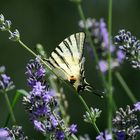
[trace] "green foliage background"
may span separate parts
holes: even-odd
[[[49,54],[55,47],[59,43],[66,37],[74,33],[79,32],[78,21],[80,20],[79,15],[77,11],[77,7],[72,3],[67,0],[3,0],[5,1],[0,0],[0,11],[6,18],[11,20],[13,29],[17,28],[20,32],[22,41],[35,51],[35,47],[37,43],[41,43],[45,48],[46,52]],[[8,40],[8,33],[0,32],[0,65],[6,65],[8,75],[10,75],[16,85],[17,89],[23,88],[28,89],[26,83],[25,68],[27,63],[33,56],[26,51],[17,44]],[[118,30],[124,28],[131,31],[134,36],[140,37],[140,0],[113,0],[113,35],[117,34]],[[84,108],[82,107],[80,102],[69,87],[65,87],[66,95],[69,102],[69,107],[68,112],[71,116],[71,123],[77,123],[78,125],[79,134],[89,133],[92,138],[96,135],[96,133],[90,125],[86,124],[82,121],[82,116],[84,112]],[[108,7],[108,0],[83,0],[82,4],[85,15],[88,17],[96,18],[98,21],[102,16],[107,23]],[[25,112],[20,100],[17,105],[15,109],[15,114],[18,124],[23,126],[24,131],[29,137],[29,139],[43,139],[44,137],[39,133],[34,131],[33,127],[29,121],[28,116]],[[139,101],[140,96],[139,93],[140,87],[139,89],[140,72],[131,68],[131,67],[128,63],[124,63],[119,70],[122,75],[133,92]],[[98,119],[97,124],[101,131],[105,129],[107,125],[106,113],[107,111],[107,103],[105,99],[100,99],[94,95],[87,93],[83,93],[83,96],[87,102],[88,105],[102,109],[102,116]],[[86,70],[87,80],[97,88],[102,88],[101,80],[97,74],[97,70],[95,70],[95,64],[90,58],[85,49],[86,64],[85,68]],[[125,92],[115,77],[113,75],[114,94],[115,100],[117,105],[124,107],[128,104],[132,105],[131,100],[127,97]],[[0,97],[0,127],[2,127],[6,118],[7,110],[4,98],[1,94]],[[14,94],[14,91],[8,94],[12,98]],[[11,125],[9,123],[9,128]]]

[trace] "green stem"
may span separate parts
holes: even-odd
[[[134,95],[128,86],[123,78],[119,72],[115,72],[115,75],[120,83],[124,89],[128,96],[134,104],[135,103],[137,102],[137,101]]]
[[[21,46],[23,47],[29,52],[37,58],[48,68],[52,71],[46,63],[36,54],[27,46],[20,40],[18,41]]]
[[[49,68],[50,71],[52,71],[48,65],[36,54],[26,45],[20,40],[16,41],[24,48],[33,55],[37,58],[48,68]],[[9,30],[7,31],[11,34],[13,33]]]
[[[4,92],[4,96],[7,104],[7,106],[11,115],[11,117],[14,125],[15,123],[16,125],[16,120],[11,106],[8,96],[6,92]]]
[[[66,133],[65,132],[65,131],[61,125],[58,119],[58,124],[60,128],[64,133],[66,139],[69,140],[69,139]],[[56,120],[57,120],[56,114],[54,112],[51,114],[53,114]]]
[[[77,6],[80,17],[83,21],[85,25],[85,30],[89,43],[93,50],[95,58],[95,62],[97,66],[98,65],[99,59],[95,48],[93,44],[91,35],[87,27],[86,26],[86,20],[82,7],[80,2],[76,4],[78,5]],[[106,86],[107,88],[105,77],[101,71],[99,69],[100,76],[103,82],[105,88]]]
[[[92,116],[91,113],[90,109],[89,108],[84,100],[81,95],[77,94],[76,94],[85,108],[88,112],[89,113],[92,120],[92,124],[95,129],[98,135],[99,133],[100,135],[100,131],[97,126],[95,121],[94,121]]]
[[[108,15],[108,25],[109,35],[108,40],[109,44],[108,49],[109,47],[108,52],[108,68],[109,66],[108,75],[108,129],[111,134],[112,124],[112,101],[113,103],[112,97],[113,99],[112,92],[112,77],[111,62],[111,50],[110,52],[111,48],[111,43],[110,45],[112,30],[111,31],[112,27],[112,0],[109,0],[109,4]]]
[[[16,93],[12,102],[11,107],[13,111],[14,109],[14,108],[16,104],[18,99],[19,99],[20,95],[21,94]],[[11,113],[9,112],[6,119],[4,127],[6,127],[7,126],[11,116]]]
[[[78,139],[73,133],[71,136],[73,140],[78,140]]]

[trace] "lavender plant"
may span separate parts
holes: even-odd
[[[114,38],[114,43],[112,40],[111,32],[112,4],[112,0],[109,0],[109,11],[108,28],[102,17],[98,22],[93,18],[85,18],[83,10],[81,4],[82,0],[71,0],[77,7],[81,19],[79,23],[80,28],[86,32],[87,36],[87,48],[91,56],[95,61],[97,70],[100,70],[99,74],[100,74],[104,88],[106,92],[106,97],[108,104],[108,126],[101,132],[97,124],[97,118],[103,117],[101,113],[106,110],[97,109],[96,107],[88,107],[87,103],[80,94],[74,91],[76,95],[86,109],[85,113],[83,117],[84,122],[91,124],[94,128],[94,134],[96,130],[96,140],[137,140],[140,132],[140,128],[138,122],[138,118],[137,114],[140,110],[140,102],[137,102],[137,100],[118,71],[113,71],[116,67],[120,67],[125,58],[131,63],[133,68],[140,69],[140,64],[139,51],[140,41],[136,37],[132,36],[130,32],[124,30],[120,30],[118,34]],[[31,90],[27,91],[23,90],[18,90],[23,96],[23,104],[28,115],[32,125],[34,126],[35,130],[39,132],[45,136],[47,140],[90,140],[90,137],[86,134],[83,136],[78,136],[74,135],[78,132],[77,128],[77,124],[70,124],[70,117],[67,113],[68,106],[68,102],[65,96],[65,91],[60,83],[64,82],[67,86],[68,84],[54,72],[44,60],[47,56],[44,50],[42,45],[38,44],[37,47],[38,55],[34,52],[26,45],[21,41],[20,33],[16,28],[13,32],[11,29],[12,22],[6,19],[1,13],[0,18],[0,30],[2,31],[9,32],[10,36],[9,38],[10,40],[18,43],[36,58],[30,60],[26,67],[27,84]],[[14,124],[11,130],[8,127],[7,122],[5,123],[7,127],[2,127],[0,130],[0,140],[26,140],[29,138],[25,136],[21,126],[18,126],[13,112],[14,106],[10,102],[7,93],[14,89],[14,85],[10,77],[5,74],[5,67],[1,66],[0,69],[0,92],[4,94],[8,107],[10,113],[9,118],[11,116]],[[123,87],[129,97],[135,103],[133,109],[128,104],[125,110],[122,108],[117,109],[117,107],[113,110],[113,105],[115,105],[115,102],[113,98],[113,93],[112,72],[114,72],[120,83]],[[17,97],[14,97],[17,99],[13,100],[14,103],[18,101]],[[113,114],[113,112],[117,112]]]
[[[21,126],[19,126],[13,125],[11,130],[8,128],[0,128],[0,139],[3,140],[28,140],[28,137],[24,135],[24,133]]]
[[[135,111],[135,107],[134,109],[131,109],[129,105],[128,107],[127,105],[126,110],[124,110],[121,108],[120,107],[119,111],[116,111],[116,115],[114,119],[113,120],[113,133],[115,133],[117,138],[118,139],[122,139],[133,140],[137,139],[138,132],[139,134],[140,132],[140,128],[138,124],[138,119]]]
[[[5,68],[6,67],[2,66],[0,68],[0,92],[5,93],[3,92],[7,92],[13,89],[14,89],[15,85],[14,87],[13,81],[10,80],[12,79],[8,76],[7,75],[6,73],[5,75]]]
[[[131,32],[127,31],[126,31],[123,29],[121,30],[117,33],[119,34],[114,37],[114,42],[120,49],[121,50],[125,53],[126,56],[125,57],[132,65],[133,68],[135,68],[139,69],[140,67],[140,51],[139,53],[140,46],[140,42],[135,36],[131,35]]]
[[[82,30],[86,28],[89,30],[92,40],[94,46],[95,46],[97,54],[98,54],[99,61],[97,65],[97,68],[100,69],[101,72],[106,73],[107,73],[108,69],[108,45],[109,47],[108,33],[106,25],[103,18],[100,19],[99,22],[95,19],[89,18],[87,18],[86,21],[80,20],[79,22],[79,26]],[[120,65],[123,61],[125,57],[125,54],[119,49],[114,46],[110,40],[110,48],[112,59],[111,64],[111,68],[113,69],[120,66]],[[94,54],[93,50],[90,45],[91,44],[87,44],[87,49],[90,55],[91,57],[92,55],[92,59],[94,58]]]
[[[45,79],[45,69],[39,60],[39,59],[36,58],[35,60],[31,60],[31,62],[27,65],[26,69],[27,69],[26,73],[28,76],[28,84],[31,88],[32,89],[28,96],[23,97],[23,104],[24,104],[26,109],[29,113],[30,120],[31,120],[34,125],[35,129],[39,131],[45,135],[50,133],[50,137],[53,139],[59,140],[63,140],[64,138],[69,139],[69,137],[77,132],[77,125],[73,124],[69,127],[66,127],[65,123],[62,118],[61,118],[57,109],[58,108],[58,104],[56,96],[56,93],[52,90],[50,90]]]

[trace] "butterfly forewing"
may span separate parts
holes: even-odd
[[[83,46],[85,38],[85,33],[82,32],[74,34],[67,38],[59,44],[51,54],[51,56],[49,58],[48,63],[49,63],[51,68],[55,71],[57,71],[57,75],[59,72],[59,76],[64,79],[69,81],[70,77],[74,77],[76,80],[73,85],[77,90],[77,88],[81,81],[82,76],[81,73],[81,66],[84,65],[83,60]]]

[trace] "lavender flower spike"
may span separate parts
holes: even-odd
[[[16,29],[15,31],[11,33],[9,39],[13,41],[19,41],[20,39],[20,34],[18,30]]]
[[[129,31],[125,31],[123,28],[122,30],[120,30],[116,36],[114,38],[114,42],[116,45],[117,46],[124,52],[126,60],[128,60],[131,64],[133,68],[140,69],[140,40],[138,40],[134,35],[133,37]]]
[[[4,70],[1,74],[0,72],[0,92],[6,92],[11,90],[15,87],[12,81],[11,82],[11,78],[5,74]],[[1,67],[0,66],[0,68],[1,68]],[[2,67],[2,69],[3,69],[3,68]]]
[[[26,69],[26,73],[25,73],[28,77],[27,82],[28,80],[28,85],[33,88],[37,81],[38,83],[38,81],[41,82],[43,84],[45,84],[44,81],[45,83],[44,79],[46,72],[45,68],[44,67],[41,63],[37,57],[35,60],[29,60],[31,61],[27,64]]]
[[[28,83],[32,89],[30,92],[29,96],[24,96],[23,99],[23,103],[25,106],[26,110],[29,114],[30,119],[33,124],[35,129],[40,132],[44,134],[44,135],[49,133],[53,139],[58,140],[64,140],[66,135],[69,137],[71,137],[71,135],[77,132],[77,125],[71,125],[68,129],[65,125],[64,122],[58,114],[59,114],[57,107],[58,107],[58,102],[56,97],[56,93],[48,88],[48,85],[45,78],[46,74],[45,68],[43,66],[38,59],[34,59],[36,60],[31,60],[29,64],[27,65],[26,69],[26,73],[28,77]],[[62,125],[62,127],[59,126]],[[64,128],[64,130],[61,129]]]
[[[138,119],[136,114],[135,113],[135,109],[131,109],[129,105],[128,107],[127,105],[126,110],[124,110],[121,108],[120,107],[119,111],[116,111],[116,115],[114,119],[113,120],[113,132],[116,136],[118,138],[125,138],[125,137],[129,140],[136,140],[138,135],[140,132],[140,126],[138,124]]]
[[[13,126],[11,130],[8,128],[0,128],[0,140],[28,140],[28,137],[24,135],[24,133],[21,126]]]

